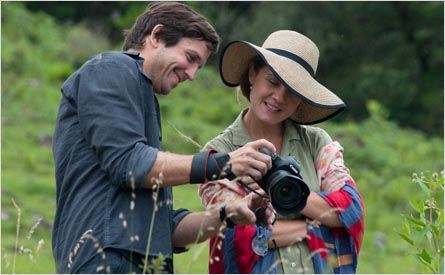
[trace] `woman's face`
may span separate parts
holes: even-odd
[[[250,109],[255,116],[261,121],[267,124],[277,124],[282,122],[291,116],[296,110],[301,101],[298,97],[293,95],[284,87],[280,81],[267,66],[264,66],[256,72],[251,66],[249,73],[249,80],[252,86],[250,94]]]

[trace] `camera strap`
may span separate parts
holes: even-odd
[[[198,153],[193,156],[192,165],[190,175],[190,183],[204,183],[210,180],[215,180],[225,178],[232,180],[236,177],[231,170],[230,157],[227,153],[222,152],[218,153],[214,150],[208,150]]]
[[[206,174],[207,172],[207,178],[210,179],[227,178],[228,180],[232,180],[237,177],[233,174],[231,167],[230,157],[227,153],[221,152],[219,153],[215,153],[210,156],[208,161]]]
[[[206,180],[206,168],[209,155],[213,152],[216,152],[213,150],[207,150],[196,154],[193,156],[191,169],[190,176],[190,183],[204,183]]]
[[[240,178],[236,180],[237,184],[241,185],[243,187],[249,191],[254,193],[259,196],[265,198],[269,198],[268,196],[258,193],[255,189],[251,188],[248,184],[254,182],[254,181],[247,183],[243,182]]]

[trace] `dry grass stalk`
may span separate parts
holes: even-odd
[[[38,242],[35,252],[36,256],[37,256],[39,252],[45,243],[43,239],[40,239]]]
[[[118,217],[119,217],[120,220],[122,220],[122,224],[125,229],[127,228],[127,220],[126,220],[124,215],[123,212],[120,212]]]
[[[33,251],[31,249],[27,248],[23,247],[25,246],[20,246],[19,249],[19,254],[28,254],[31,261],[34,262],[35,262],[34,255],[33,256]]]
[[[10,266],[11,262],[11,258],[10,254],[5,254],[4,253],[3,258],[5,262],[5,267],[8,268]]]
[[[192,261],[189,263],[194,262],[198,260],[198,258],[205,248],[207,248],[207,246],[201,245],[198,250],[194,253],[192,260]],[[188,271],[190,270],[186,270]],[[188,273],[190,272],[186,272]]]
[[[135,179],[131,170],[129,173],[131,181],[131,197],[130,206],[130,210],[133,211],[135,206],[136,192],[135,193],[136,187]]]
[[[16,232],[14,250],[13,260],[12,267],[12,274],[15,274],[16,270],[16,264],[17,254],[28,254],[31,261],[35,263],[35,261],[39,251],[42,247],[44,242],[42,238],[38,243],[34,254],[32,249],[25,247],[22,244],[19,248],[19,241],[21,225],[21,209],[12,197],[12,203],[14,207],[17,211]],[[30,240],[36,229],[39,225],[43,219],[40,217],[34,225],[30,229],[26,237],[27,240]],[[5,262],[5,267],[8,268],[11,263],[11,257],[9,254],[5,254],[3,258],[4,258]]]
[[[147,245],[146,246],[143,269],[142,268],[142,273],[145,274],[147,270],[148,264],[148,255],[150,250],[152,233],[153,231],[155,216],[158,209],[158,193],[163,182],[162,181],[164,177],[163,178],[163,174],[161,171],[158,178],[152,178],[151,181],[153,184],[152,188],[153,208],[151,220],[149,228]],[[162,163],[161,170],[162,171],[163,171],[165,166],[168,161],[168,155],[167,153],[166,161]]]
[[[73,258],[76,256],[81,244],[85,242],[85,238],[86,240],[88,237],[93,231],[94,230],[90,229],[86,231],[85,231],[79,239],[79,240],[76,244],[73,249],[69,254],[68,261],[68,269],[72,269],[71,268],[73,262]]]
[[[281,261],[282,260],[278,259],[274,261],[270,267],[267,272],[269,274],[271,273],[273,269],[281,263]]]
[[[317,220],[306,219],[306,223],[310,226],[318,228],[321,224],[321,222]]]
[[[165,206],[173,205],[173,201],[170,199],[166,199],[162,201],[159,201],[157,204],[158,209],[159,208]]]
[[[320,218],[322,218],[327,216],[331,216],[332,214],[336,215],[335,211],[336,212],[342,212],[345,210],[342,208],[331,208],[330,210],[323,212],[320,216]]]
[[[21,214],[21,210],[19,206],[16,203],[14,199],[12,199],[12,202],[17,211],[17,217],[16,230],[15,247],[13,261],[12,273],[15,274],[16,260],[17,254],[18,244],[20,229]]]
[[[131,196],[130,205],[129,207],[130,211],[133,211],[135,207],[136,193],[136,183],[135,178],[132,171],[129,171],[130,180],[131,186]],[[139,241],[139,237],[137,234],[135,235],[130,236],[130,241],[132,249],[133,247],[133,242],[138,241]],[[121,218],[122,216],[123,222],[123,226],[126,230],[127,226],[127,222],[124,218],[124,217],[123,213],[120,213],[119,218]],[[133,229],[133,221],[134,220],[130,219],[130,232],[133,232],[132,227]],[[130,252],[130,262],[132,262],[133,258],[133,254],[134,253]],[[130,265],[130,268],[129,273],[132,273],[132,265]]]
[[[36,229],[38,227],[42,220],[41,216],[34,225],[33,225],[28,233],[26,238],[28,239],[26,240],[30,240]]]
[[[202,147],[199,143],[195,141],[191,138],[188,136],[187,136],[177,129],[172,123],[168,121],[168,122],[178,134],[182,137],[188,142],[195,146],[199,149],[203,148]]]
[[[195,252],[194,257],[193,255],[192,261],[189,262],[187,267],[186,270],[187,272],[185,273],[188,273],[191,267],[191,264],[197,260],[199,255],[201,254],[204,247],[205,246],[201,246],[199,250]],[[198,244],[199,243],[199,239],[204,235],[204,231],[203,226],[205,222],[205,218],[200,225],[200,227],[194,243],[194,244]],[[205,210],[204,215],[206,218],[211,216],[211,212],[210,211],[206,211]],[[215,231],[216,229],[216,228],[212,226],[208,226],[206,229],[206,230],[211,231]]]

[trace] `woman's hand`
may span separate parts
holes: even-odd
[[[290,246],[298,242],[303,240],[307,235],[307,223],[303,220],[278,220],[275,224],[272,233],[272,237],[269,239],[268,248],[285,247]]]
[[[347,180],[351,179],[351,177],[348,172],[343,170],[337,169],[335,169],[328,173],[321,181],[321,185],[320,187],[321,191],[326,192],[332,192],[340,190],[346,183]]]

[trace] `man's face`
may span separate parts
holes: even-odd
[[[164,43],[160,43],[159,47],[155,49],[155,52],[148,68],[146,72],[152,81],[155,93],[168,95],[167,94],[180,83],[187,80],[193,80],[197,72],[206,62],[209,56],[210,52],[207,46],[207,42],[200,40],[188,38],[181,38],[177,44],[167,48]]]

